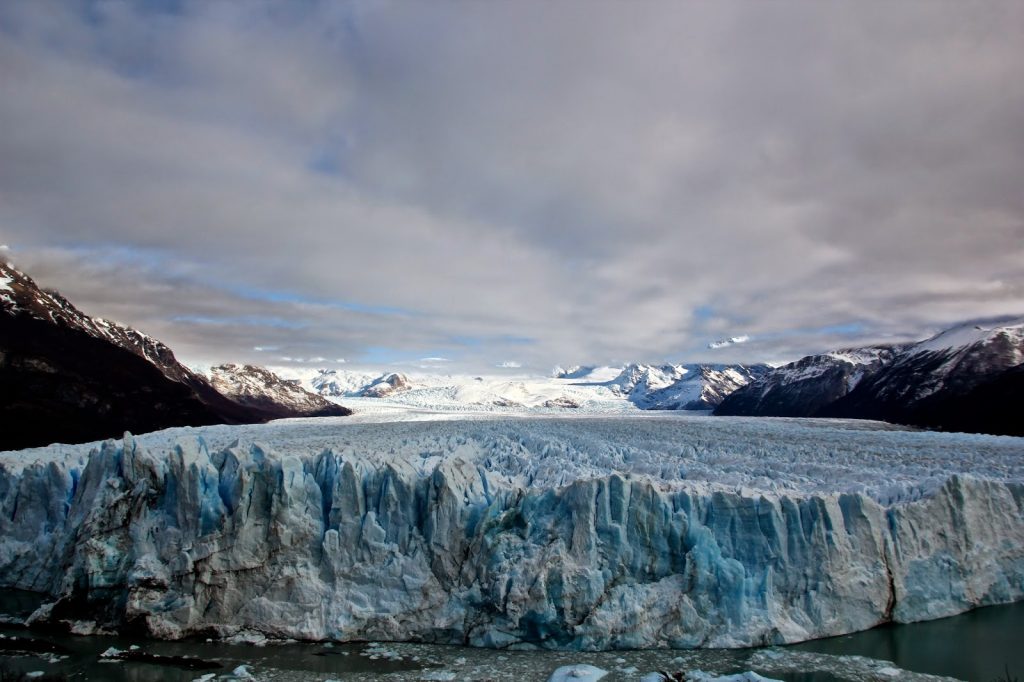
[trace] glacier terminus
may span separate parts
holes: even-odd
[[[692,417],[650,413],[632,416],[466,418],[370,423],[333,418],[285,420],[263,425],[177,428],[119,440],[0,453],[0,586],[42,592],[48,597],[29,622],[62,624],[77,633],[139,627],[154,637],[286,638],[343,641],[414,641],[490,647],[572,649],[739,647],[787,643],[867,629],[882,623],[933,619],[1024,597],[1024,442],[1019,438],[911,431],[866,421]]]

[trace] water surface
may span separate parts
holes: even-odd
[[[1024,680],[1024,601],[1013,604],[983,608],[953,617],[920,623],[883,626],[859,633],[798,644],[788,648],[839,655],[858,655],[892,661],[901,667],[918,672],[950,676],[965,680],[986,682],[1005,677],[1004,669],[1008,666],[1011,676]]]
[[[636,651],[595,652],[503,651],[410,643],[290,643],[259,646],[197,640],[174,642],[148,640],[121,635],[78,636],[61,633],[30,631],[15,625],[0,625],[0,679],[16,679],[26,673],[38,671],[47,675],[42,679],[107,680],[114,682],[140,682],[154,680],[189,682],[210,674],[225,681],[239,665],[247,665],[257,679],[285,682],[304,680],[507,680],[516,682],[543,681],[559,666],[587,663],[610,671],[604,681],[637,680],[644,673],[655,671],[679,672],[698,669],[722,674],[751,670],[788,682],[854,682],[885,678],[876,674],[888,664],[858,661],[851,656],[890,661],[904,670],[979,682],[990,682],[1003,676],[1006,665],[1012,677],[1024,675],[1024,603],[981,609],[955,617],[918,624],[886,626],[861,633],[766,650]],[[0,591],[0,613],[13,622],[30,613],[41,600],[34,594]],[[112,646],[150,660],[108,662],[101,655]]]

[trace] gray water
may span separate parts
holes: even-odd
[[[884,626],[856,634],[808,642],[788,647],[795,650],[819,652],[835,655],[858,655],[892,661],[901,667],[918,672],[949,676],[964,680],[987,682],[1000,678],[1005,679],[1005,668],[1009,669],[1011,681],[1016,676],[1024,681],[1024,601],[1015,604],[982,608],[954,617],[914,624]]]
[[[292,643],[255,646],[196,640],[173,642],[155,641],[123,635],[83,637],[60,633],[31,631],[16,625],[0,625],[0,681],[24,679],[25,673],[44,673],[33,680],[84,680],[189,682],[211,674],[222,680],[232,679],[231,672],[244,663],[258,680],[410,680],[423,679],[545,681],[553,670],[564,665],[587,663],[610,671],[604,681],[635,680],[649,671],[683,672],[697,669],[722,674],[751,670],[788,682],[856,682],[878,678],[882,663],[856,661],[851,655],[892,662],[903,670],[981,682],[1003,678],[1006,665],[1012,677],[1024,675],[1024,603],[982,609],[948,619],[908,625],[887,626],[861,633],[767,650],[630,651],[589,653],[537,651],[515,652],[408,643],[350,644]],[[36,595],[0,591],[0,611],[15,621],[31,612],[40,601]],[[104,661],[100,655],[110,647],[128,651],[135,660]]]

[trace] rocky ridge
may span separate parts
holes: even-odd
[[[253,365],[223,364],[209,369],[209,378],[212,385],[217,391],[239,404],[266,412],[269,418],[340,416],[351,414],[349,410],[301,387],[298,382],[284,380],[266,368]]]
[[[15,448],[58,442],[80,442],[124,434],[126,430],[145,432],[172,426],[262,422],[274,417],[299,415],[285,406],[260,407],[235,401],[221,394],[206,378],[181,364],[167,345],[132,328],[85,314],[57,292],[43,290],[29,277],[8,263],[0,263],[0,373],[6,393],[0,407],[0,447]]]
[[[919,343],[854,349],[808,357],[776,369],[728,396],[716,410],[715,415],[842,417],[879,420],[943,430],[1024,435],[1024,424],[1016,408],[1024,394],[1024,319],[1012,319],[958,325]]]

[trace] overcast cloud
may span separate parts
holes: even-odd
[[[117,319],[164,339],[187,360],[281,362],[280,357],[385,365],[443,358],[438,367],[546,369],[556,363],[611,363],[632,360],[777,361],[841,345],[919,337],[956,320],[1024,311],[1024,3],[1012,1],[598,2],[156,2],[11,0],[0,4],[0,236],[8,256],[46,286],[57,287],[87,312]],[[711,348],[717,340],[743,336],[750,340]]]

